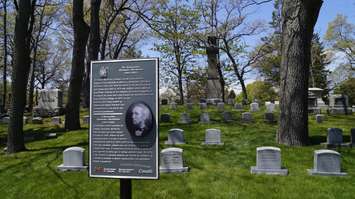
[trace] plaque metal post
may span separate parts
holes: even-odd
[[[120,179],[120,199],[131,199],[132,197],[132,190],[131,179]]]

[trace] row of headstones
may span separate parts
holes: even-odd
[[[177,123],[184,124],[190,124],[192,121],[188,113],[185,112],[180,114],[179,122]],[[202,112],[200,116],[200,123],[206,124],[210,123],[210,118],[208,112]],[[268,112],[264,114],[264,116],[265,122],[272,123],[276,122],[276,119],[273,113]],[[242,122],[249,122],[253,121],[253,117],[251,113],[249,112],[245,112],[241,114]],[[222,113],[222,117],[225,122],[232,122],[233,120],[232,113],[227,111],[225,111]],[[160,121],[163,122],[171,122],[171,115],[167,113],[163,113],[162,115],[161,113]]]
[[[271,113],[276,109],[277,104],[276,104],[269,102],[265,102],[266,112]],[[258,103],[254,102],[250,104],[250,112],[256,112],[260,111],[260,108]],[[223,102],[219,102],[218,104],[217,102],[217,110],[220,111],[224,111],[225,107]],[[233,105],[236,110],[242,110],[244,109],[242,104],[238,103],[237,103]],[[201,110],[204,110],[208,108],[207,103],[199,103],[199,106]],[[193,103],[186,103],[186,106],[187,110],[192,110],[193,108]],[[176,110],[177,109],[177,105],[176,103],[172,103],[171,102],[170,107],[172,110]]]
[[[51,118],[52,124],[56,125],[60,125],[62,124],[62,120],[61,117],[56,116]],[[43,118],[41,117],[33,117],[32,120],[32,124],[43,124]],[[1,119],[1,123],[8,124],[10,121],[10,117],[6,116]],[[83,118],[83,122],[84,124],[88,124],[89,122],[89,116],[84,116]],[[23,120],[24,124],[28,124],[29,122],[29,117],[25,116],[24,115]]]
[[[166,143],[164,144],[171,145],[185,144],[184,134],[184,130],[177,128],[173,128],[168,131],[168,140],[164,142]],[[201,144],[206,145],[223,145],[222,141],[221,140],[221,131],[218,129],[206,129],[205,136],[205,141]]]
[[[258,147],[256,150],[256,166],[252,166],[250,170],[251,174],[259,174],[284,175],[288,175],[288,169],[281,167],[281,152],[280,148],[274,147]],[[310,175],[336,175],[340,176],[348,174],[341,171],[341,154],[335,151],[323,149],[314,151],[314,167],[308,170]],[[160,172],[184,172],[188,171],[188,167],[185,167],[183,163],[183,149],[179,148],[171,147],[162,150],[160,154]],[[64,150],[63,155],[63,163],[57,167],[60,171],[85,170],[88,168],[84,164],[84,149],[80,147],[71,147]]]
[[[256,166],[252,166],[250,170],[251,174],[259,174],[282,175],[288,175],[288,169],[281,167],[281,150],[276,147],[258,147],[256,150]],[[323,149],[314,151],[314,165],[312,169],[308,169],[308,173],[311,175],[331,175],[342,176],[348,174],[341,171],[341,157],[340,153],[332,150],[327,150]],[[188,171],[188,167],[183,166],[183,160],[182,155],[184,149],[178,148],[171,147],[173,148],[167,148],[162,150],[160,156],[160,172],[184,172]]]

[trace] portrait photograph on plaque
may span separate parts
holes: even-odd
[[[98,61],[91,62],[91,77],[90,87],[91,91],[90,112],[89,160],[89,176],[94,177],[132,179],[158,179],[159,175],[158,160],[158,153],[159,141],[157,118],[158,112],[158,59],[133,59],[131,60],[120,60]]]

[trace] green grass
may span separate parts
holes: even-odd
[[[342,155],[342,168],[349,176],[341,177],[309,176],[306,170],[313,167],[313,151],[322,148],[318,143],[326,141],[327,127],[343,128],[345,141],[349,141],[350,128],[355,127],[355,115],[349,116],[327,116],[327,120],[321,124],[316,124],[313,114],[309,117],[311,145],[306,147],[289,147],[275,144],[275,134],[278,124],[267,124],[263,122],[263,111],[253,114],[255,122],[246,124],[241,122],[241,111],[231,110],[236,121],[231,123],[223,123],[220,115],[215,108],[209,108],[210,116],[212,120],[211,124],[199,124],[198,120],[200,112],[196,105],[191,113],[193,123],[189,125],[180,125],[176,123],[184,108],[179,106],[177,111],[171,111],[168,107],[162,106],[160,113],[171,113],[173,122],[160,124],[160,149],[167,148],[163,143],[167,138],[167,133],[170,128],[180,128],[184,130],[186,144],[177,146],[185,149],[183,154],[185,163],[190,169],[189,173],[175,174],[161,174],[159,180],[133,180],[133,198],[142,199],[172,199],[177,198],[181,199],[196,198],[205,199],[264,198],[354,198],[355,192],[355,153],[354,149],[345,148],[337,149]],[[88,129],[86,125],[82,130],[64,133],[61,127],[52,126],[48,119],[44,125],[25,125],[25,133],[34,132],[42,133],[60,131],[60,136],[54,139],[34,141],[26,143],[27,151],[11,155],[0,152],[0,188],[1,198],[119,198],[119,179],[107,179],[89,178],[87,172],[58,172],[56,168],[62,161],[62,151],[69,146],[80,146],[88,149]],[[289,168],[289,176],[250,175],[250,167],[255,165],[256,151],[257,146],[276,146],[282,149],[282,166]],[[201,146],[207,128],[221,128],[224,146]],[[6,135],[6,125],[0,125],[0,136]],[[86,115],[85,110],[81,115]]]

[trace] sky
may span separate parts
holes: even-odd
[[[315,26],[314,31],[320,35],[321,39],[323,39],[327,29],[328,23],[335,19],[337,14],[341,14],[347,16],[348,22],[355,23],[355,0],[323,0],[323,2],[317,22]],[[270,2],[256,8],[252,15],[250,16],[251,20],[262,20],[266,23],[270,22],[272,17],[273,6],[273,2]],[[153,43],[145,43],[142,50],[144,55],[152,57],[156,57],[160,54],[151,50]],[[245,41],[248,45],[253,46],[257,45],[260,41],[260,36],[247,38],[246,37]],[[249,83],[253,82],[256,79],[261,78],[254,75],[248,78],[246,82]],[[333,63],[338,63],[342,60],[337,60]],[[334,68],[334,66],[330,66],[330,69]],[[234,88],[238,92],[239,88]],[[207,63],[207,56],[206,58],[206,65]]]

